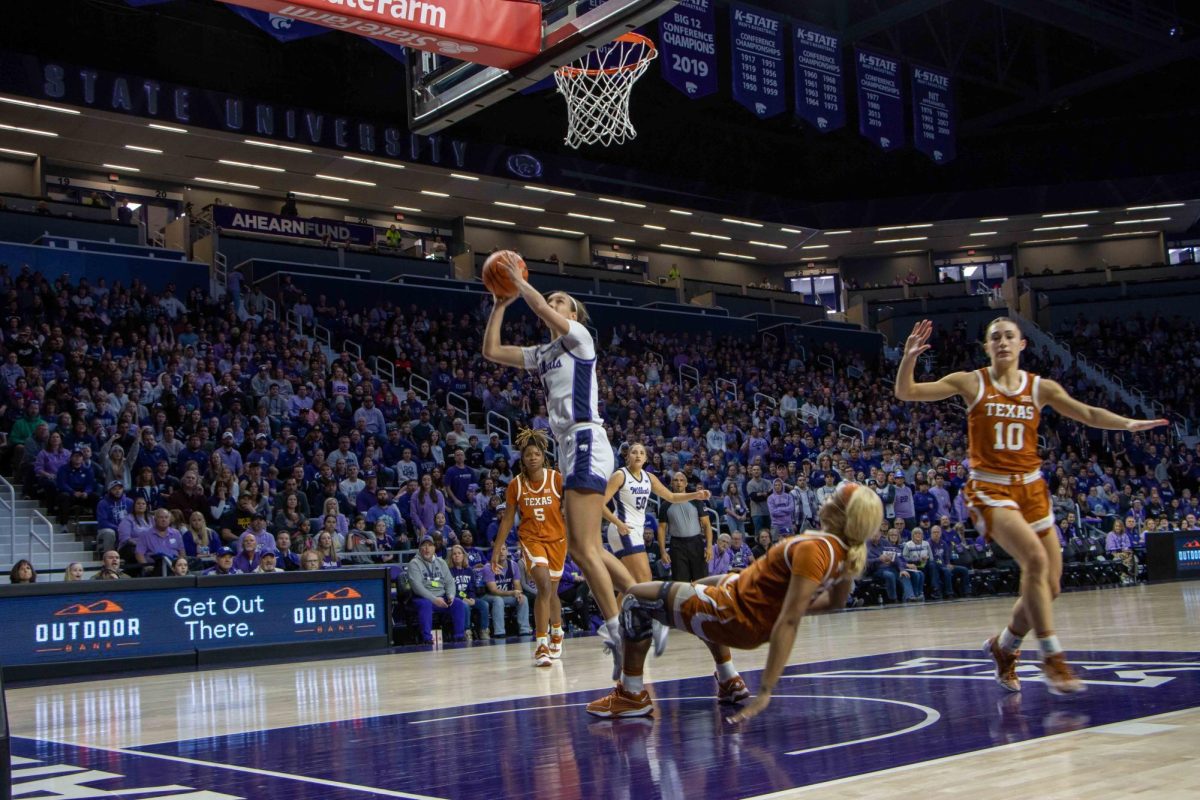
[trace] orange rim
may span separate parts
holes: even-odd
[[[636,69],[640,64],[657,56],[656,46],[652,40],[645,36],[634,32],[630,32],[622,35],[613,40],[614,43],[640,44],[647,50],[642,57],[622,66],[599,69],[590,69],[571,66],[564,66],[557,69],[558,74],[565,77],[574,78],[585,76],[593,77],[601,75],[609,75]]]

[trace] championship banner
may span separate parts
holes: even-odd
[[[912,66],[912,106],[915,149],[926,155],[937,164],[948,163],[956,158],[956,143],[954,101],[954,91],[950,76],[935,70],[917,66]]]
[[[290,17],[276,15],[248,8],[236,7],[229,9],[277,40],[284,43],[300,40],[330,32],[327,28],[300,22]]]
[[[318,218],[287,217],[267,212],[241,209],[228,206],[214,206],[212,210],[214,226],[222,230],[249,233],[258,233],[314,240],[323,240],[328,236],[332,242],[368,246],[374,244],[376,236],[373,226]]]
[[[733,4],[730,8],[732,49],[733,96],[736,101],[763,119],[778,115],[786,110],[783,69],[784,53],[784,21],[759,9]]]
[[[855,48],[857,71],[859,124],[860,133],[887,152],[905,145],[904,115],[901,92],[901,81],[898,60],[863,48]]]
[[[715,93],[718,88],[716,53],[716,26],[713,0],[684,0],[660,18],[658,44],[663,78],[672,86],[693,100]]]
[[[796,116],[807,122],[822,133],[836,130],[844,126],[846,121],[841,44],[838,35],[804,22],[796,22],[794,27]]]
[[[219,0],[223,2],[395,44],[505,69],[512,69],[530,60],[541,48],[541,5],[527,0],[439,0],[433,3],[417,0],[263,0]]]

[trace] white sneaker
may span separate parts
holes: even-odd
[[[655,657],[661,656],[665,651],[667,645],[670,628],[657,620],[652,620],[652,627],[653,650]]]

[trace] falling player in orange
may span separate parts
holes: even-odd
[[[567,551],[566,530],[562,509],[562,474],[544,466],[548,440],[542,431],[522,429],[514,439],[521,455],[521,471],[507,486],[506,504],[493,545],[493,570],[498,571],[499,550],[519,513],[518,536],[523,568],[537,588],[534,610],[536,642],[534,660],[535,666],[547,667],[561,657],[563,637],[561,608],[558,597],[558,583],[562,575]]]
[[[984,344],[991,366],[971,372],[954,372],[934,382],[914,382],[914,362],[930,347],[931,321],[919,321],[908,338],[895,382],[895,394],[900,400],[934,402],[958,395],[967,403],[969,479],[963,490],[973,524],[978,531],[998,543],[1019,562],[1021,570],[1020,595],[1007,628],[984,643],[984,651],[994,660],[997,682],[1008,691],[1020,691],[1016,670],[1021,640],[1031,630],[1037,635],[1045,683],[1053,694],[1072,694],[1086,688],[1068,665],[1054,630],[1052,602],[1059,592],[1062,563],[1061,547],[1054,533],[1054,518],[1037,448],[1037,435],[1042,405],[1048,405],[1058,413],[1092,427],[1114,430],[1143,431],[1167,424],[1166,420],[1134,420],[1072,399],[1059,383],[1019,369],[1019,356],[1027,344],[1017,323],[1001,316],[987,326]]]
[[[844,608],[855,578],[865,566],[867,537],[881,525],[884,507],[876,494],[848,481],[840,485],[819,510],[822,531],[810,531],[781,540],[741,573],[712,576],[696,583],[648,582],[634,585],[622,602],[623,666],[621,679],[611,693],[587,706],[588,713],[607,718],[651,715],[654,705],[643,684],[643,666],[650,647],[654,619],[704,639],[718,664],[730,660],[729,648],[753,649],[769,642],[768,656],[757,696],[729,719],[740,723],[764,711],[791,655],[799,622],[807,614]]]

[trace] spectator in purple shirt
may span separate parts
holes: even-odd
[[[418,538],[422,537],[433,528],[436,513],[446,513],[446,503],[442,492],[433,487],[431,476],[427,473],[421,476],[418,490],[412,497],[410,501],[410,518]]]
[[[746,568],[754,561],[755,557],[750,547],[745,543],[744,536],[741,532],[734,531],[730,535],[731,539],[730,544],[730,550],[732,555],[730,567],[728,571],[740,571]]]
[[[121,522],[133,509],[133,502],[124,495],[123,481],[115,480],[108,484],[106,495],[99,502],[96,510],[97,524],[97,536],[96,549],[99,554],[117,548],[118,529]]]
[[[216,452],[221,461],[230,471],[235,476],[241,475],[243,471],[243,460],[240,453],[234,448],[234,432],[226,430],[222,436],[222,445]]]
[[[444,485],[446,489],[446,501],[456,528],[474,527],[477,521],[474,505],[468,501],[468,489],[476,480],[476,472],[465,464],[465,451],[458,449],[453,453],[454,463],[444,473]]]
[[[142,533],[138,541],[135,556],[137,562],[141,564],[149,564],[165,558],[169,563],[179,556],[187,556],[182,535],[170,525],[171,517],[170,512],[165,509],[157,509],[154,514],[154,523],[151,529]]]
[[[732,539],[729,533],[722,533],[717,538],[717,545],[708,563],[708,571],[710,575],[721,575],[731,571],[733,558],[733,552],[731,548]]]
[[[482,582],[487,592],[479,598],[490,608],[492,624],[492,636],[496,638],[506,636],[505,619],[505,607],[515,605],[520,635],[529,635],[533,633],[529,619],[529,603],[521,587],[521,568],[519,562],[509,557],[507,545],[502,543],[496,551],[497,564],[500,568],[499,572],[494,571],[491,563],[485,562],[482,571]]]
[[[775,539],[793,534],[793,530],[795,510],[795,498],[785,490],[783,479],[776,478],[772,485],[772,492],[767,499],[767,505],[770,517],[772,534]]]

